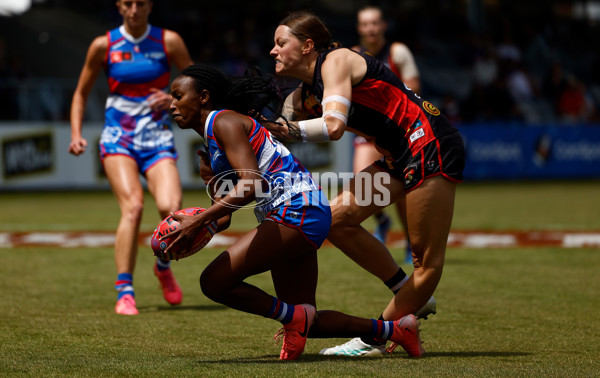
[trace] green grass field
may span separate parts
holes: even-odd
[[[278,361],[280,345],[274,346],[272,337],[280,326],[274,321],[238,312],[214,303],[203,296],[198,286],[198,274],[221,249],[209,249],[172,265],[184,292],[184,303],[174,308],[164,302],[152,272],[151,251],[140,250],[135,283],[140,315],[132,318],[113,314],[115,297],[113,251],[109,248],[62,249],[58,248],[2,248],[0,317],[0,376],[301,376],[542,376],[579,377],[600,375],[600,330],[599,315],[600,279],[596,273],[600,260],[600,249],[521,248],[501,249],[449,249],[443,278],[436,292],[439,313],[422,322],[421,328],[427,354],[421,359],[410,359],[399,349],[390,357],[353,359],[318,356],[320,349],[346,340],[309,340],[304,354],[295,362]],[[463,184],[458,188],[454,229],[515,230],[600,230],[600,182],[580,183],[493,184]],[[56,231],[114,230],[119,212],[111,193],[0,193],[0,231]],[[381,283],[332,247],[319,250],[320,276],[317,297],[319,308],[339,310],[366,317],[377,317],[392,295]],[[250,211],[243,211],[234,218],[233,228],[240,231],[255,225]],[[142,228],[151,231],[158,221],[152,202],[148,197]],[[186,192],[184,206],[208,205],[204,193]],[[249,281],[273,293],[269,275],[263,274]],[[395,248],[392,253],[400,259],[403,252]]]

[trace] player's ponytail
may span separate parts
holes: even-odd
[[[233,78],[233,85],[227,96],[227,102],[232,109],[244,114],[247,114],[257,119],[263,117],[267,119],[272,119],[274,115],[279,118],[283,100],[283,96],[274,78],[255,68],[256,74],[252,75],[248,73],[244,76]]]
[[[284,25],[290,28],[290,33],[303,42],[310,38],[314,43],[314,50],[319,53],[323,52],[336,47],[341,47],[341,43],[334,41],[330,32],[322,20],[317,16],[312,13],[304,11],[298,11],[291,13],[280,22],[279,25]]]

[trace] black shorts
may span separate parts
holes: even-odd
[[[440,175],[449,180],[457,183],[463,181],[463,173],[465,165],[465,151],[463,139],[459,133],[455,131],[432,141],[406,163],[389,157],[385,157],[374,163],[380,168],[403,182],[405,192],[408,192],[418,187],[425,179]]]

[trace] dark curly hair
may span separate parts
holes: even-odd
[[[244,76],[230,78],[214,67],[204,64],[194,64],[182,70],[181,75],[187,76],[193,79],[193,86],[198,93],[205,89],[209,91],[212,103],[217,108],[228,109],[257,118],[265,114],[277,117],[281,116],[281,109],[283,102],[283,96],[274,78],[256,69],[254,74],[248,73]]]

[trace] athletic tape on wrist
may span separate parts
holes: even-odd
[[[298,124],[301,134],[302,140],[306,142],[324,142],[330,140],[329,135],[325,121],[323,118],[317,118],[304,121],[299,121]]]

